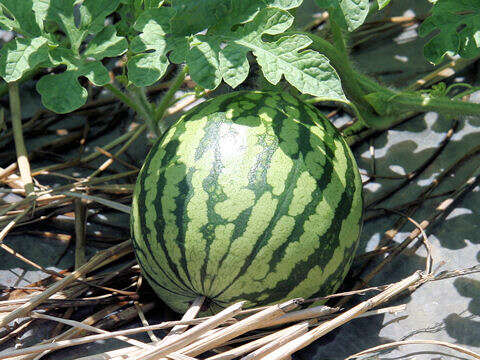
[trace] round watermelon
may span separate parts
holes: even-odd
[[[145,277],[161,299],[176,311],[184,312],[198,295],[204,295],[215,309],[245,299],[250,306],[269,304],[297,297],[309,298],[333,293],[345,277],[353,260],[362,224],[362,186],[356,162],[347,144],[332,124],[316,109],[285,93],[246,91],[222,95],[201,104],[188,112],[158,140],[151,150],[139,174],[134,191],[131,221],[131,228],[135,254]]]

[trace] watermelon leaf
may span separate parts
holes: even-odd
[[[94,85],[101,86],[106,85],[110,80],[108,71],[100,61],[86,61],[83,59],[78,59],[69,52],[62,48],[58,48],[50,52],[52,65],[56,65],[63,64],[67,66],[67,70],[59,74],[49,74],[42,77],[37,83],[37,90],[41,95],[44,106],[58,113],[67,113],[72,111],[83,105],[87,98],[87,91],[80,84],[78,80],[79,76],[84,76],[90,80]]]
[[[49,61],[47,38],[41,37],[27,38],[20,38],[14,39],[3,46],[3,47],[0,51],[0,75],[6,82],[12,82],[21,79],[26,72],[38,68],[41,64]]]
[[[167,55],[172,63],[186,62],[192,79],[202,87],[208,89],[215,89],[222,80],[234,88],[241,84],[248,76],[249,68],[247,54],[251,52],[256,58],[266,79],[273,84],[277,84],[283,76],[287,81],[303,93],[319,96],[329,100],[345,100],[338,75],[330,65],[327,58],[316,52],[306,49],[312,42],[307,36],[297,35],[281,36],[292,26],[293,17],[287,10],[301,5],[302,0],[247,0],[243,2],[210,0],[200,6],[197,1],[173,1],[171,8],[164,7],[144,12],[136,22],[135,28],[142,33],[132,44],[131,49],[135,54],[128,62],[129,80],[138,86],[147,86],[158,80],[164,73],[168,64]],[[275,36],[269,42],[262,36]]]
[[[169,8],[161,8],[144,11],[139,17],[134,25],[134,29],[140,32],[139,36],[133,39],[130,50],[136,55],[130,57],[127,64],[129,80],[138,86],[147,86],[152,84],[158,80],[165,72],[169,63],[166,56],[167,48],[167,40],[166,35],[170,29],[170,21],[173,11]]]
[[[390,0],[377,0],[378,5],[379,9],[380,10],[387,6],[390,2]]]
[[[29,71],[41,68],[65,65],[66,71],[59,74],[49,74],[40,79],[36,87],[41,95],[43,104],[49,109],[59,113],[70,112],[83,105],[87,97],[87,92],[80,84],[78,78],[82,76],[87,78],[96,86],[106,85],[110,80],[108,71],[100,61],[107,57],[116,57],[126,52],[128,47],[127,40],[117,35],[117,29],[112,25],[105,26],[105,18],[116,10],[121,0],[86,0],[79,4],[74,0],[0,0],[0,27],[14,30],[22,35],[8,43],[0,49],[0,76],[7,82],[19,81]],[[75,6],[79,11],[79,20],[74,19]],[[55,26],[44,27],[44,19]],[[57,33],[58,29],[62,30],[64,35]]]
[[[435,64],[440,63],[446,54],[453,55],[459,55],[465,58],[472,58],[480,54],[480,0],[437,0],[433,6],[432,13],[422,24],[419,29],[419,35],[423,37],[427,36],[433,33],[435,34],[424,47],[424,54],[427,60]]]
[[[16,27],[14,26],[19,25],[13,20],[12,20],[6,16],[5,15],[1,7],[0,8],[0,29],[2,30],[11,31]]]
[[[344,29],[349,31],[353,31],[363,24],[368,14],[369,8],[369,0],[316,0],[317,4],[322,8],[327,9],[334,21]],[[389,2],[384,0],[379,0],[379,6],[380,8],[386,5]]]
[[[2,26],[10,30],[14,30],[20,33],[26,37],[36,37],[41,35],[43,26],[41,19],[36,15],[36,11],[38,11],[42,8],[38,6],[39,0],[24,0],[20,1],[16,0],[0,0],[0,8],[2,8],[2,12],[0,18],[0,22],[4,25]],[[7,18],[5,11],[8,13],[12,19]]]
[[[187,58],[192,78],[200,85],[206,88],[215,88],[223,78],[230,86],[235,87],[245,80],[248,74],[248,63],[246,59],[246,54],[251,51],[256,58],[266,79],[273,84],[277,84],[283,75],[288,82],[297,88],[300,92],[317,96],[322,96],[327,99],[344,99],[339,79],[335,71],[330,65],[327,58],[311,50],[303,50],[311,44],[311,40],[307,36],[299,35],[282,36],[272,42],[267,42],[262,39],[262,35],[276,35],[281,34],[291,27],[294,18],[286,11],[274,8],[267,8],[260,11],[253,20],[233,31],[228,31],[229,27],[219,27],[210,31],[205,35],[198,36],[190,43],[191,49]],[[220,44],[228,44],[223,49]]]

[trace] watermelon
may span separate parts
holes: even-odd
[[[222,95],[201,104],[189,111],[161,137],[151,150],[138,176],[133,197],[131,228],[134,250],[144,276],[161,299],[175,311],[184,312],[198,295],[203,295],[214,309],[218,309],[240,300],[246,300],[249,306],[270,304],[297,297],[309,298],[333,293],[347,274],[357,248],[363,213],[362,184],[355,160],[347,144],[333,125],[314,107],[303,103],[287,93],[244,91]]]

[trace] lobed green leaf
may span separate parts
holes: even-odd
[[[30,70],[34,70],[42,64],[49,62],[48,47],[48,40],[42,37],[37,37],[33,38],[16,38],[4,45],[0,50],[0,75],[6,82],[13,82],[21,79],[24,74]]]
[[[256,58],[266,79],[273,84],[277,84],[283,76],[292,85],[303,93],[321,97],[332,100],[345,100],[338,75],[330,65],[327,58],[311,50],[303,50],[311,44],[311,40],[307,37],[302,35],[294,35],[281,37],[273,42],[267,42],[262,39],[262,35],[279,35],[289,29],[293,22],[293,17],[286,11],[274,8],[266,8],[258,13],[252,21],[234,31],[227,32],[225,27],[196,37],[190,44],[191,48],[186,59],[192,79],[205,88],[216,88],[222,79],[234,88],[244,81],[248,74],[249,65],[245,55],[251,51]],[[227,44],[223,49],[220,44]]]
[[[100,60],[107,57],[114,57],[122,55],[128,47],[127,39],[117,36],[116,28],[112,25],[109,25],[96,35],[88,44],[82,56],[91,57],[97,60]]]
[[[162,8],[146,11],[140,16],[134,27],[141,32],[140,36],[132,42],[131,50],[136,54],[128,61],[129,80],[138,86],[146,86],[158,80],[164,73],[168,64],[167,53],[171,62],[176,63],[186,62],[192,79],[203,88],[215,89],[223,80],[233,88],[237,87],[247,78],[249,71],[248,53],[253,53],[262,69],[266,79],[275,85],[283,77],[301,92],[334,100],[345,100],[338,76],[325,57],[313,51],[305,49],[312,43],[310,39],[302,35],[280,36],[293,25],[293,17],[287,10],[298,7],[303,0],[208,0],[200,3],[193,0],[173,0],[171,8]],[[274,41],[268,42],[263,39],[263,35],[278,36]]]
[[[81,86],[78,79],[80,76],[84,76],[90,80],[94,85],[101,86],[105,85],[111,81],[107,70],[100,61],[93,61],[89,62],[77,59],[64,49],[56,49],[52,54],[52,60],[55,65],[62,64],[66,64],[68,69],[64,72],[59,74],[49,74],[41,78],[37,83],[37,90],[41,95],[44,106],[58,113],[68,113],[78,108],[84,104],[88,95],[86,89]]]
[[[174,11],[174,15],[172,19],[172,32],[181,35],[189,35],[197,33],[213,26],[222,20],[228,13],[231,7],[232,0],[205,0],[201,1],[195,0],[172,0],[172,8]]]
[[[315,0],[320,7],[327,9],[335,22],[343,28],[349,31],[353,31],[363,24],[369,12],[369,0]],[[388,1],[383,0],[385,6]],[[379,6],[380,4],[381,0],[379,0]]]
[[[91,33],[97,33],[103,29],[106,17],[112,13],[117,9],[120,4],[120,0],[84,0],[80,8],[80,28],[85,30]]]
[[[419,35],[423,37],[427,36],[431,34],[435,34],[424,47],[424,54],[427,60],[435,64],[440,63],[446,54],[453,55],[459,55],[465,58],[472,58],[480,55],[480,0],[439,0],[433,5],[432,14],[422,24],[419,29]]]
[[[3,9],[3,17],[5,17],[5,11],[14,19],[10,23],[11,27],[16,31],[20,32],[22,35],[30,37],[36,37],[42,34],[41,22],[36,18],[34,9],[37,2],[37,0],[0,0],[0,5]]]
[[[120,0],[85,0],[80,3],[76,0],[0,0],[0,26],[15,30],[23,35],[7,43],[0,51],[0,76],[8,82],[20,80],[27,72],[42,67],[65,65],[66,71],[59,74],[50,74],[43,77],[37,82],[37,89],[41,95],[43,104],[51,110],[61,113],[73,111],[85,103],[87,96],[86,90],[80,85],[79,78],[85,77],[96,86],[106,85],[110,80],[108,71],[100,61],[107,57],[114,57],[124,54],[128,47],[126,39],[117,35],[117,29],[111,25],[105,26],[105,19],[120,5]],[[74,13],[77,6],[80,16],[77,22]],[[58,35],[57,30],[61,30],[65,35]],[[94,35],[87,38],[89,34]]]
[[[50,4],[46,16],[47,19],[57,24],[66,35],[74,52],[78,53],[79,48],[87,33],[76,27],[74,16],[74,10],[75,0],[50,0]]]
[[[170,29],[170,21],[173,11],[169,8],[164,8],[160,9],[154,9],[146,11],[138,18],[134,25],[135,29],[142,33],[131,42],[131,51],[137,54],[129,58],[127,65],[129,80],[138,86],[147,86],[152,84],[160,78],[165,72],[169,63],[166,56],[167,50],[167,40],[166,35]]]
[[[390,2],[392,0],[377,0],[378,6],[380,10],[387,6]]]

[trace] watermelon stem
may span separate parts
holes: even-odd
[[[129,87],[129,91],[132,96],[132,98],[136,100],[136,102],[141,110],[141,115],[149,128],[158,138],[162,134],[155,119],[155,113],[154,109],[152,105],[148,100],[145,91],[145,87],[140,87],[133,86]]]
[[[128,96],[119,89],[112,83],[105,85],[105,86],[114,96],[136,112],[145,122],[151,131],[158,136],[160,135],[158,127],[155,124],[153,117],[151,106],[148,101],[144,92],[143,91],[143,96],[140,94],[136,94],[133,92],[140,92],[144,89],[138,88],[130,90],[130,96]]]
[[[385,129],[396,123],[407,111],[420,112],[433,111],[457,115],[470,115],[477,116],[480,112],[480,105],[465,101],[453,100],[446,96],[437,96],[416,92],[395,91],[384,86],[355,70],[352,66],[344,47],[341,45],[343,41],[341,30],[336,28],[337,25],[332,22],[331,26],[335,42],[335,46],[321,37],[309,32],[293,31],[288,34],[300,34],[308,36],[312,41],[311,48],[326,55],[340,76],[346,96],[354,105],[358,111],[359,117],[367,126],[379,129]]]
[[[188,72],[188,67],[186,64],[183,69],[179,72],[171,84],[170,88],[168,90],[162,98],[154,112],[155,112],[154,117],[154,121],[157,128],[159,128],[159,123],[163,118],[167,109],[171,104],[173,98],[175,94],[179,89],[182,85]]]

